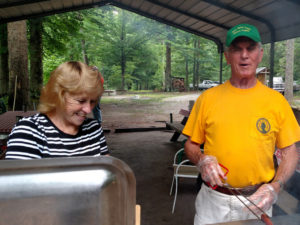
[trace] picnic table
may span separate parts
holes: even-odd
[[[179,114],[182,115],[183,115],[183,119],[179,122],[180,121],[175,121],[174,123],[173,118],[171,113],[170,115],[170,122],[166,122],[166,128],[169,129],[174,130],[174,133],[170,140],[170,141],[175,142],[177,141],[179,137],[182,133],[182,131],[187,121],[194,104],[195,101],[193,100],[191,100],[189,101],[188,110],[182,109],[180,109]]]
[[[104,91],[103,95],[112,96],[110,95],[115,96],[116,94],[116,90],[104,90]]]
[[[2,159],[4,155],[6,148],[6,144],[8,136],[13,128],[17,121],[23,117],[27,117],[35,114],[38,111],[25,111],[27,112],[21,111],[8,111],[0,115],[0,159]]]
[[[27,117],[35,114],[38,111],[25,111],[27,112],[21,111],[8,111],[0,115],[0,135],[7,135],[9,134],[16,123],[17,121],[23,117]]]
[[[168,130],[169,129],[174,130],[174,133],[170,140],[170,141],[175,142],[177,141],[179,137],[182,133],[182,131],[188,119],[190,112],[190,111],[182,109],[179,112],[179,114],[184,116],[182,120],[183,121],[173,121],[172,114],[170,114],[170,122],[166,122],[166,126]]]

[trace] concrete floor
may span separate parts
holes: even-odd
[[[144,132],[111,133],[106,135],[107,140],[111,155],[122,160],[130,166],[134,173],[136,178],[136,203],[141,205],[141,225],[192,225],[195,211],[194,204],[197,193],[196,180],[192,179],[180,179],[177,200],[174,214],[171,213],[174,196],[169,195],[173,174],[173,170],[172,166],[174,154],[182,147],[181,141],[185,140],[182,135],[176,143],[170,142],[173,133],[170,131],[148,131]],[[296,213],[300,213],[299,196],[299,192],[298,188],[300,179],[299,172],[296,172],[290,181],[286,184],[285,191],[281,192],[277,203],[273,209],[273,216],[279,216]]]
[[[136,187],[136,200],[137,204],[141,205],[141,225],[188,225],[193,224],[194,210],[194,203],[197,192],[196,189],[196,180],[192,179],[187,179],[181,180],[178,191],[178,195],[174,214],[171,213],[174,195],[169,196],[173,173],[172,163],[175,152],[180,149],[182,144],[180,143],[184,138],[183,136],[179,138],[179,142],[175,143],[169,141],[173,133],[168,131],[152,131],[148,132],[140,132],[116,133],[106,134],[108,145],[112,156],[119,158],[129,165],[135,174],[137,186]]]
[[[163,127],[164,123],[158,123],[154,121],[169,121],[169,113],[173,113],[174,121],[179,121],[183,118],[178,113],[181,108],[188,109],[188,100],[193,99],[189,96],[183,96],[188,98],[181,102],[164,102],[164,104],[150,104],[146,105],[146,109],[142,110],[140,106],[125,105],[127,108],[122,105],[103,105],[104,126],[112,130],[106,136],[111,155],[122,160],[130,166],[136,177],[136,203],[141,205],[141,225],[192,225],[195,211],[194,206],[194,202],[197,194],[196,185],[196,181],[192,179],[182,179],[179,184],[178,194],[176,206],[174,215],[171,213],[174,196],[169,196],[173,173],[172,167],[174,154],[182,147],[181,141],[185,139],[182,135],[177,143],[169,142],[173,134],[172,131],[158,131],[115,133],[115,128],[148,127]],[[276,216],[286,215],[290,211],[294,211],[291,213],[300,213],[300,193],[299,189],[300,179],[300,165],[299,163],[298,170],[285,186],[285,195],[279,196],[278,204],[274,205],[273,215]],[[297,146],[300,150],[300,141]],[[286,195],[290,200],[286,201]],[[138,111],[133,109],[139,109]]]

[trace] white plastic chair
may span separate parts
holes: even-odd
[[[180,153],[184,151],[184,148],[181,148],[181,149],[177,151],[174,157],[173,165],[174,171],[172,183],[170,191],[170,195],[172,195],[173,188],[174,184],[174,179],[175,181],[175,192],[172,210],[172,214],[174,213],[177,196],[178,188],[178,179],[181,178],[192,178],[197,179],[199,173],[196,166],[187,164],[191,162],[187,159],[184,160],[179,163],[177,163],[177,157],[179,154]]]

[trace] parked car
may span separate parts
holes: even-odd
[[[273,77],[273,89],[278,91],[283,94],[285,90],[285,82],[284,82],[282,77]],[[294,81],[293,84],[293,89],[294,91],[298,91],[300,90],[300,86]],[[269,86],[269,81],[267,81],[267,86]]]
[[[285,88],[284,84],[283,79],[282,77],[273,77],[273,89],[274,89],[280,92],[281,93],[283,93]]]
[[[198,84],[198,89],[201,90],[209,89],[209,88],[217,86],[219,83],[220,82],[208,80],[203,80],[202,83]],[[193,84],[190,84],[190,88],[193,88]]]

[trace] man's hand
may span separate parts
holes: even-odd
[[[218,186],[223,186],[223,182],[222,182],[221,178],[226,179],[226,177],[224,173],[219,165],[217,160],[216,157],[209,155],[205,155],[203,156],[202,156],[196,165],[201,174],[202,179],[207,182],[210,183],[211,186],[220,185]]]
[[[264,184],[253,194],[249,197],[249,199],[265,212],[270,209],[272,205],[276,202],[278,197],[278,193],[276,192],[271,184]],[[249,202],[247,205],[257,214],[260,215],[263,213],[260,211],[254,206]]]

